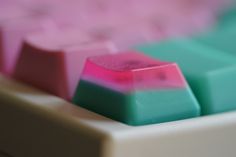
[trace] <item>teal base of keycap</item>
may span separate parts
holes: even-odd
[[[143,91],[139,91],[132,93],[126,94],[102,87],[93,83],[87,81],[81,80],[77,89],[76,95],[73,100],[75,104],[110,118],[127,124],[136,126],[141,125],[151,124],[165,122],[189,118],[196,117],[200,115],[200,108],[198,103],[193,95],[189,89],[170,89]]]
[[[182,39],[168,41],[161,43],[155,43],[147,45],[140,46],[135,49],[137,49],[145,54],[153,57],[159,59],[173,62],[177,62],[180,67],[190,86],[198,100],[201,106],[202,112],[203,115],[216,113],[234,110],[236,109],[236,99],[235,95],[236,91],[235,85],[236,75],[236,65],[235,58],[228,54],[221,51],[201,44],[194,41]]]

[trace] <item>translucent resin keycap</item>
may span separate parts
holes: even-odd
[[[65,30],[61,33],[57,32],[53,33],[37,34],[28,36],[23,45],[19,59],[14,73],[14,77],[19,80],[56,95],[66,99],[70,99],[74,93],[76,86],[80,76],[81,71],[83,67],[85,59],[89,56],[110,53],[112,53],[116,51],[112,44],[108,41],[91,41],[86,35],[79,31],[75,30]]]
[[[119,121],[132,125],[140,125],[156,123],[195,117],[199,115],[200,109],[198,104],[194,96],[185,81],[178,67],[175,63],[171,63],[155,60],[137,52],[128,52],[112,55],[106,55],[88,58],[87,60],[78,86],[73,101],[77,104],[83,107],[113,119]]]
[[[210,114],[234,110],[236,109],[236,96],[235,98],[236,88],[235,82],[236,78],[236,66],[235,57],[226,53],[220,49],[200,44],[189,39],[178,39],[176,40],[168,41],[160,43],[156,43],[145,45],[137,47],[137,50],[141,51],[155,58],[160,58],[164,60],[175,62],[179,64],[182,71],[193,91],[201,106],[202,114]]]

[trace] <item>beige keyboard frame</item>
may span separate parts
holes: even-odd
[[[209,116],[153,125],[134,127],[123,124],[104,117],[74,105],[61,99],[10,79],[0,76],[0,151],[12,157],[236,157],[236,112],[231,112]]]

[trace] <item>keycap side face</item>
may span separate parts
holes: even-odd
[[[38,49],[38,50],[25,43],[23,46],[21,54],[17,64],[16,69],[14,73],[14,78],[21,81],[28,83],[34,86],[49,92],[65,98],[68,98],[67,91],[68,90],[67,85],[65,81],[65,75],[64,56],[62,52],[45,53]]]
[[[236,65],[234,65],[234,66],[211,73],[208,74],[207,87],[209,91],[210,95],[208,99],[212,103],[210,104],[214,104],[210,110],[205,110],[204,113],[206,114],[213,113],[217,113],[229,111],[232,111],[236,109],[235,105],[236,101],[235,96],[235,89],[236,69]]]
[[[192,118],[200,116],[200,108],[198,103],[194,95],[193,95],[191,90],[187,87],[187,88],[164,89],[162,90],[151,90],[146,92],[140,91],[135,92],[134,95],[136,103],[133,106],[136,111],[136,115],[135,116],[136,120],[134,124],[138,125],[143,124],[150,124],[150,122],[155,123],[160,123],[174,121],[184,119]]]
[[[189,89],[179,88],[181,89],[169,89],[159,90],[141,91],[137,91],[132,93],[126,94],[106,88],[85,80],[80,80],[73,102],[78,105],[85,108],[115,120],[131,125],[143,125],[159,123],[189,118],[198,117],[200,114],[200,108],[194,96]]]

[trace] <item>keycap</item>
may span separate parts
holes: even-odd
[[[187,156],[196,157],[202,156],[207,157],[221,157],[226,154],[229,157],[234,157],[236,140],[235,133],[236,127],[236,112],[215,115],[172,122],[134,127],[121,123],[74,105],[62,99],[38,90],[5,77],[1,75],[0,78],[0,136],[1,141],[0,144],[1,151],[13,156],[24,157],[41,157],[42,153],[46,157],[63,157],[67,156],[74,157],[80,156],[93,157],[142,157],[146,156],[151,157],[155,157],[159,156],[166,157],[183,157]]]
[[[194,117],[198,117],[200,109],[198,103],[185,81],[177,65],[173,63],[169,63],[155,60],[144,55],[134,52],[126,52],[121,54],[111,55],[106,55],[88,58],[79,82],[73,102],[80,106],[118,121],[120,121],[130,125],[140,125],[164,122]]]
[[[225,23],[220,25],[217,27],[216,27],[211,31],[207,32],[203,34],[198,35],[194,38],[192,39],[206,46],[208,46],[214,49],[220,50],[224,52],[225,54],[232,55],[232,57],[235,57],[236,55],[236,49],[235,45],[234,40],[236,36],[236,17],[235,15],[235,20],[230,20],[232,21],[228,24]]]
[[[11,75],[14,69],[16,62],[18,58],[21,45],[25,36],[32,33],[46,31],[51,31],[51,29],[57,29],[53,22],[49,19],[45,17],[38,17],[32,16],[34,17],[29,16],[31,17],[26,17],[18,18],[1,22],[0,25],[0,36],[1,40],[0,40],[2,47],[0,51],[1,60],[1,64],[0,71],[8,75]]]
[[[180,67],[190,86],[198,100],[201,106],[202,114],[210,114],[233,110],[236,109],[236,99],[234,95],[236,87],[234,86],[236,77],[236,70],[235,59],[221,51],[195,42],[189,39],[174,39],[172,40],[157,44],[155,43],[138,47],[136,49],[144,53],[153,57],[161,59],[178,63]]]
[[[66,31],[50,33],[30,35],[26,39],[21,50],[20,56],[18,61],[16,67],[15,71],[13,75],[16,79],[32,85],[36,87],[44,90],[48,92],[69,100],[73,95],[81,73],[86,57],[96,55],[116,52],[115,46],[111,42],[107,41],[95,41],[79,30],[80,31],[71,29]]]

